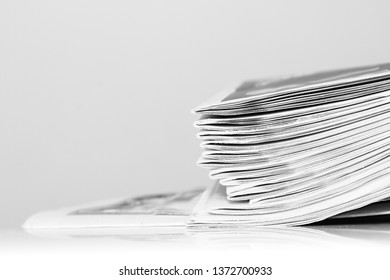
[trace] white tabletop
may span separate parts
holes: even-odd
[[[183,228],[172,228],[158,229],[154,228],[100,229],[26,232],[20,229],[5,229],[0,231],[0,263],[5,266],[0,270],[1,279],[22,279],[22,277],[49,279],[55,274],[57,279],[92,279],[121,279],[117,272],[125,265],[129,267],[135,266],[150,267],[162,266],[199,267],[210,270],[215,266],[272,266],[275,272],[272,279],[284,279],[292,275],[309,280],[314,272],[318,279],[326,279],[336,274],[357,279],[362,276],[374,275],[379,279],[387,274],[387,253],[390,248],[390,224],[358,225],[247,229],[223,231],[189,231]]]

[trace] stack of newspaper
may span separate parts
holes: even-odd
[[[203,116],[196,122],[204,151],[198,164],[210,169],[210,177],[219,182],[204,193],[196,207],[190,222],[191,226],[258,225],[299,225],[311,223],[385,199],[390,196],[390,63],[372,66],[324,72],[307,75],[273,79],[254,80],[243,83],[233,90],[218,96],[210,102],[194,110]]]
[[[211,187],[176,193],[151,194],[117,199],[38,213],[27,220],[23,227],[29,231],[52,229],[63,230],[75,230],[113,228],[135,230],[135,236],[144,235],[146,231],[154,235],[162,232],[172,234],[187,232],[217,230],[227,227],[277,225],[303,225],[330,218],[329,222],[358,221],[355,219],[390,217],[390,186],[390,64],[326,72],[303,76],[249,81],[194,110],[203,116],[196,122],[204,151],[199,164],[210,169],[210,176],[218,182]]]

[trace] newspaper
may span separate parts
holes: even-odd
[[[183,227],[187,220],[200,195],[204,189],[195,189],[190,191],[145,195],[127,198],[121,198],[95,202],[83,205],[70,207],[54,210],[40,212],[27,219],[23,226],[24,229],[29,230],[92,228],[101,228],[164,227]]]

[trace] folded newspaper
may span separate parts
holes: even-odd
[[[82,205],[40,212],[27,219],[23,226],[25,230],[36,234],[36,231],[45,231],[55,229],[66,233],[69,229],[71,234],[77,233],[81,236],[88,235],[112,234],[114,229],[115,235],[131,235],[144,236],[149,233],[151,236],[160,235],[168,236],[185,233],[186,229],[195,230],[199,229],[203,232],[209,228],[214,230],[216,226],[202,227],[189,226],[188,222],[192,214],[194,206],[200,202],[200,206],[203,207],[204,199],[208,199],[211,189],[205,190],[202,188],[183,192],[154,194],[131,197],[125,199],[121,198],[103,201]],[[390,201],[382,201],[359,209],[334,216],[327,220],[329,224],[354,223],[362,221],[385,221],[390,215]],[[225,199],[223,194],[220,199]],[[99,230],[97,233],[91,230]],[[203,195],[202,199],[199,198]]]
[[[204,191],[197,190],[180,193],[150,195],[38,213],[27,220],[23,227],[27,229],[66,228],[163,226],[197,228],[209,227],[303,225],[328,219],[337,220],[390,215],[390,181],[390,63],[371,66],[323,72],[307,75],[247,81],[193,110],[202,116],[195,124],[199,129],[199,137],[204,150],[198,165],[210,169],[210,177],[218,182]]]
[[[28,218],[23,227],[28,230],[64,229],[103,228],[139,228],[184,227],[204,188],[184,192],[170,193],[152,194],[130,197],[125,199],[121,198],[113,199],[92,203],[59,209],[40,212]]]

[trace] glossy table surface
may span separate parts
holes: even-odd
[[[118,269],[124,265],[131,266],[154,266],[209,267],[223,265],[235,266],[242,265],[271,265],[279,272],[271,279],[284,279],[291,276],[309,279],[315,272],[317,279],[327,279],[335,275],[356,278],[362,276],[368,277],[373,275],[379,279],[387,275],[388,254],[390,247],[390,223],[379,223],[375,224],[329,225],[288,228],[267,228],[224,230],[190,230],[183,228],[134,228],[36,231],[26,232],[21,229],[4,229],[0,231],[0,263],[4,265],[0,270],[0,279],[39,279],[51,279],[55,273],[57,279],[93,279],[118,279]],[[321,274],[317,274],[319,270],[323,270]],[[359,271],[358,267],[365,268]]]

